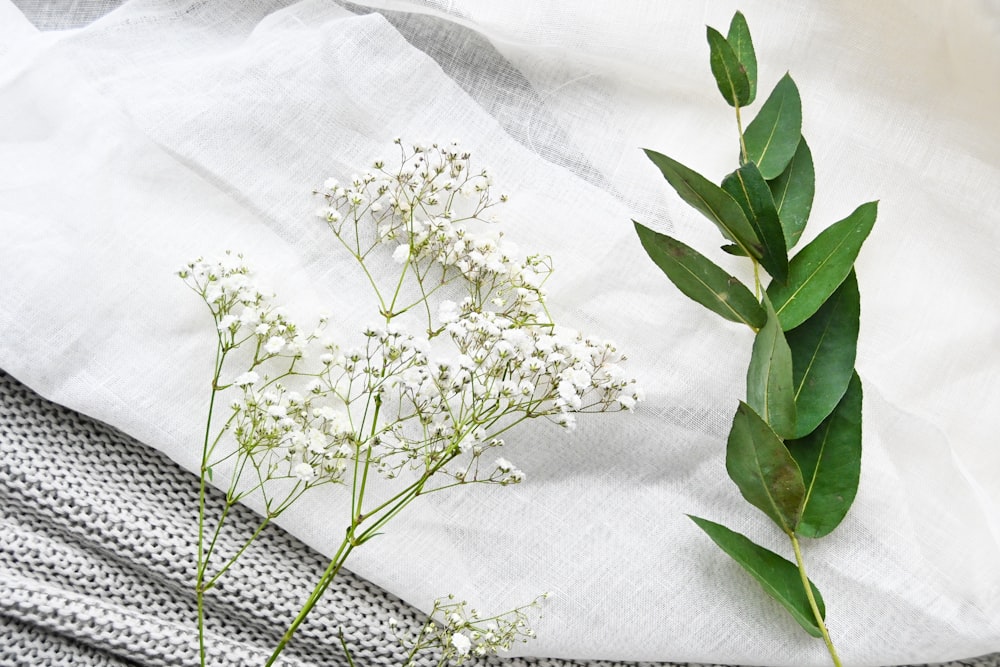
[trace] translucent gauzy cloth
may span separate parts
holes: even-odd
[[[726,27],[734,2],[405,2],[342,6],[329,2],[133,2],[79,32],[40,37],[6,0],[0,0],[0,366],[47,396],[120,427],[194,471],[198,461],[215,342],[210,317],[173,272],[189,258],[239,249],[300,320],[329,309],[346,341],[377,316],[363,282],[317,218],[311,190],[329,176],[346,178],[378,157],[391,157],[395,135],[414,142],[461,140],[512,197],[500,215],[508,239],[555,258],[548,299],[557,321],[619,342],[648,397],[635,413],[583,417],[574,435],[537,423],[511,438],[505,454],[528,474],[522,486],[477,488],[429,497],[353,556],[349,568],[421,607],[450,590],[486,609],[511,608],[548,589],[555,593],[529,652],[544,656],[717,662],[804,667],[827,664],[826,653],[683,515],[691,513],[722,522],[780,551],[784,537],[743,500],[724,472],[723,449],[729,421],[742,393],[752,336],[681,297],[645,256],[632,231],[632,217],[709,251],[718,241],[710,224],[678,203],[637,147],[653,147],[717,179],[735,162],[734,123],[708,72],[704,24]],[[747,2],[741,3],[757,43],[763,92],[790,68],[802,92],[805,124],[819,179],[811,235],[868,200],[881,199],[879,221],[857,264],[864,306],[858,368],[865,383],[865,452],[859,496],[846,522],[830,537],[805,546],[811,576],[825,594],[829,625],[847,665],[862,666],[945,660],[1000,650],[1000,309],[994,292],[1000,281],[1000,123],[1000,11],[988,2]],[[286,529],[328,554],[342,538],[343,493],[334,488],[309,495],[281,519]]]

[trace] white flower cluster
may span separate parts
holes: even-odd
[[[540,611],[542,604],[551,595],[546,593],[526,605],[505,613],[483,618],[478,611],[469,607],[466,601],[456,601],[453,595],[435,601],[434,606],[425,624],[418,634],[401,633],[396,619],[389,619],[389,629],[408,650],[411,659],[403,666],[408,667],[421,659],[423,651],[432,651],[440,656],[438,664],[460,665],[470,659],[509,651],[516,641],[525,642],[535,637],[535,632],[529,627],[532,621],[541,618]]]
[[[266,387],[256,383],[244,386],[244,400],[233,405],[235,416],[233,431],[240,448],[253,460],[255,467],[271,479],[288,476],[305,483],[324,481],[340,481],[349,459],[353,458],[356,447],[353,428],[345,411],[335,409],[327,405],[315,406],[314,397],[287,390],[281,383],[276,382]]]
[[[576,412],[631,408],[640,397],[633,380],[626,378],[619,365],[623,359],[612,343],[586,338],[571,329],[556,327],[521,326],[502,314],[476,311],[468,300],[461,308],[446,300],[441,307],[443,325],[458,354],[450,359],[431,362],[421,351],[414,354],[413,363],[382,384],[401,407],[400,413],[415,415],[423,428],[409,441],[405,429],[397,429],[382,444],[395,443],[398,452],[407,451],[411,461],[423,453],[448,453],[450,448],[480,456],[486,449],[503,445],[503,440],[490,436],[525,418],[549,417],[568,430],[574,429]],[[502,459],[485,479],[503,484],[522,482],[524,474]],[[450,473],[459,481],[479,481],[477,461],[470,461]],[[407,344],[393,343],[400,350],[407,350]],[[426,464],[436,464],[435,458],[423,459]]]
[[[506,241],[501,233],[487,232],[484,228],[490,221],[483,215],[487,210],[508,199],[505,194],[494,200],[491,194],[492,176],[487,168],[475,172],[471,167],[471,155],[453,142],[447,145],[414,146],[409,153],[397,139],[402,152],[400,168],[388,172],[382,159],[374,163],[374,172],[352,177],[345,186],[331,177],[319,192],[327,203],[316,212],[359,258],[363,258],[373,246],[363,249],[360,240],[374,232],[375,244],[394,244],[393,258],[400,264],[412,265],[419,279],[428,277],[433,266],[441,273],[434,278],[443,284],[460,275],[477,289],[468,290],[477,308],[491,307],[503,309],[520,320],[538,311],[545,301],[542,286],[551,270],[547,256],[522,256],[515,245]],[[353,236],[346,240],[347,222],[352,223]]]
[[[266,480],[292,478],[309,486],[324,482],[340,482],[349,457],[353,455],[353,430],[344,410],[337,411],[331,406],[329,386],[320,380],[322,373],[311,374],[310,392],[305,395],[288,389],[278,378],[291,375],[307,376],[290,372],[323,333],[324,318],[312,335],[303,335],[282,309],[256,287],[242,256],[228,253],[215,263],[200,259],[190,262],[178,272],[194,291],[201,295],[212,311],[218,333],[220,352],[224,355],[238,348],[253,353],[247,361],[249,369],[228,380],[220,376],[218,389],[234,386],[242,391],[242,398],[231,403],[232,414],[224,429],[233,432],[238,448],[236,454],[239,459],[251,461],[255,470],[256,488],[260,488]],[[275,379],[261,374],[266,368],[275,370]],[[325,355],[337,350],[331,343],[326,342]],[[314,404],[325,398],[322,405]]]
[[[201,258],[190,262],[177,273],[191,288],[203,298],[213,314],[222,347],[226,352],[252,340],[256,343],[257,354],[260,358],[280,355],[297,357],[308,341],[287,318],[284,309],[273,305],[269,297],[260,291],[250,276],[250,270],[242,256],[228,252],[216,261],[209,262]]]
[[[445,481],[423,488],[424,492],[475,482],[509,485],[523,481],[526,475],[503,457],[487,465],[485,454],[504,445],[503,434],[525,419],[544,417],[571,431],[578,412],[632,409],[641,397],[635,383],[622,372],[623,357],[611,343],[554,324],[547,315],[543,285],[552,268],[547,256],[524,256],[499,233],[489,232],[483,213],[508,198],[492,198],[490,172],[471,168],[470,155],[455,144],[405,147],[399,167],[389,170],[382,161],[344,185],[330,178],[319,193],[327,203],[319,213],[373,281],[383,322],[363,330],[363,345],[344,352],[325,336],[325,320],[307,336],[254,285],[241,256],[228,254],[218,263],[190,262],[180,273],[211,308],[217,326],[222,362],[243,360],[239,373],[220,372],[217,389],[234,386],[241,394],[225,427],[235,435],[237,455],[251,461],[261,482],[282,477],[306,486],[341,479],[350,467],[355,479],[370,468],[392,479],[408,468],[428,478],[440,474]],[[402,267],[389,295],[380,291],[368,269],[369,253],[387,244],[396,245],[392,254]],[[426,313],[427,326],[420,336],[404,330],[401,316],[416,305]],[[397,304],[404,277],[417,283],[415,303]],[[465,296],[454,301],[437,292],[446,283],[455,283]]]
[[[625,359],[610,342],[584,336],[573,329],[556,326],[522,326],[504,315],[473,310],[471,301],[466,301],[457,317],[451,320],[452,305],[446,302],[443,309],[448,312],[446,330],[462,355],[463,365],[469,371],[461,378],[469,383],[471,396],[490,396],[490,403],[505,411],[521,412],[528,417],[555,415],[557,422],[571,430],[575,424],[573,413],[585,411],[601,411],[623,407],[630,410],[641,397],[633,381],[625,376],[620,365]]]

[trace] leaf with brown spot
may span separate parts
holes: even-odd
[[[766,314],[751,292],[736,278],[693,249],[667,235],[653,231],[633,220],[640,241],[647,253],[681,292],[707,308],[729,320],[747,325],[756,330],[765,324]]]

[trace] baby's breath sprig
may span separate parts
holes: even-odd
[[[359,345],[341,348],[327,333],[327,317],[310,330],[300,327],[255,286],[242,256],[229,254],[217,262],[192,261],[179,273],[210,308],[217,328],[217,351],[203,452],[197,591],[202,664],[206,662],[203,603],[205,595],[264,527],[310,489],[323,484],[342,484],[351,491],[351,514],[343,519],[344,539],[327,569],[266,663],[272,665],[353,551],[370,540],[417,498],[467,484],[513,485],[524,481],[525,474],[497,452],[520,423],[541,417],[572,431],[578,413],[633,409],[642,394],[620,366],[626,360],[614,344],[556,324],[546,310],[544,284],[553,268],[548,256],[522,253],[493,227],[495,209],[508,198],[492,196],[492,173],[472,167],[471,155],[456,144],[405,147],[399,139],[400,160],[396,168],[379,159],[362,176],[352,176],[343,184],[331,177],[314,193],[324,201],[317,213],[356,262],[374,291],[379,321],[361,330]],[[438,642],[447,663],[471,652],[505,646],[526,631],[522,610],[514,610],[514,622],[491,617],[495,629],[484,631],[463,604],[440,603],[434,609],[447,611],[448,642]],[[208,567],[231,505],[253,494],[262,497],[266,514],[259,528],[221,567]],[[225,508],[210,531],[205,514],[205,487],[221,465],[231,472]],[[231,399],[222,426],[214,426],[216,400],[223,391]],[[399,272],[389,278],[371,269],[390,255]],[[391,484],[372,492],[371,475],[381,476]],[[448,624],[461,616],[466,619],[461,630]]]
[[[458,600],[452,595],[437,599],[423,626],[416,633],[406,633],[401,631],[396,620],[392,618],[387,622],[389,630],[406,650],[406,659],[400,667],[410,667],[417,664],[427,653],[436,654],[438,660],[437,667],[448,665],[461,665],[470,659],[509,651],[516,642],[526,642],[536,636],[529,624],[541,618],[540,612],[543,602],[551,596],[546,592],[530,603],[505,613],[486,617],[463,600]]]

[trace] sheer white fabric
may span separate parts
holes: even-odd
[[[653,147],[718,180],[734,162],[735,124],[708,71],[704,23],[724,28],[737,7],[748,17],[760,60],[762,98],[788,68],[803,91],[804,129],[816,162],[818,188],[810,237],[866,200],[881,199],[879,221],[858,262],[863,309],[858,368],[865,383],[865,457],[859,497],[845,523],[830,537],[805,546],[811,576],[826,596],[829,625],[846,663],[858,666],[946,660],[1000,649],[1000,315],[995,294],[1000,242],[1000,85],[1000,11],[990,2],[574,2],[374,2],[344,7],[322,0],[254,2],[135,1],[83,30],[51,36],[38,35],[6,0],[0,0],[0,366],[48,397],[118,426],[195,470],[215,340],[205,308],[172,273],[188,258],[241,250],[260,276],[302,319],[329,308],[346,343],[376,316],[364,284],[313,212],[312,190],[327,176],[345,177],[391,151],[395,135],[410,141],[462,140],[512,196],[501,217],[507,235],[521,246],[552,254],[556,267],[548,299],[558,321],[619,342],[648,396],[635,414],[584,416],[573,436],[539,423],[511,438],[506,455],[528,474],[526,483],[512,488],[474,488],[417,502],[386,534],[353,555],[349,568],[422,608],[449,590],[487,609],[507,609],[549,589],[556,592],[529,653],[546,656],[717,662],[804,667],[827,664],[826,653],[683,515],[689,513],[720,521],[781,552],[785,538],[744,501],[724,473],[724,440],[736,402],[742,396],[752,336],[681,297],[642,253],[629,219],[668,231],[706,251],[718,243],[712,226],[678,202],[637,147]],[[308,496],[280,522],[316,548],[329,551],[341,540],[343,493],[333,489]]]

